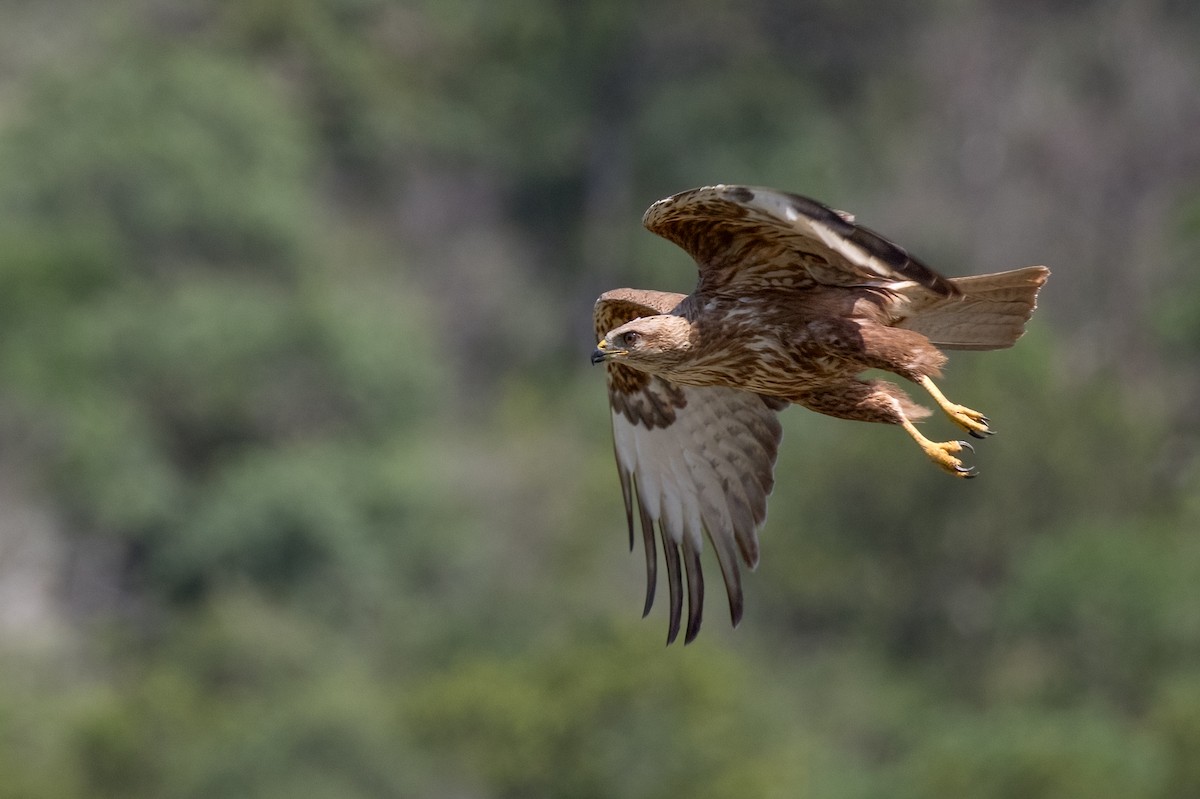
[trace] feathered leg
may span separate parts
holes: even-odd
[[[976,439],[992,434],[987,417],[977,411],[949,401],[931,379],[940,376],[945,357],[925,335],[915,331],[883,326],[872,323],[860,323],[861,358],[865,366],[887,370],[921,385],[952,420]],[[949,470],[943,457],[932,454],[929,445],[934,444],[914,430],[909,431],[931,458]],[[946,441],[947,445],[960,443]]]
[[[897,385],[881,380],[863,381],[852,379],[831,386],[821,391],[798,395],[791,400],[823,414],[846,419],[899,425],[915,440],[927,457],[944,470],[957,477],[971,478],[977,475],[975,468],[965,466],[956,455],[964,451],[973,451],[973,447],[966,441],[935,442],[923,436],[912,421],[929,415],[929,410],[915,404]]]

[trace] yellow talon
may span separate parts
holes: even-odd
[[[953,476],[965,478],[974,478],[978,473],[974,467],[966,467],[954,454],[967,450],[973,452],[974,448],[969,442],[961,441],[934,442],[920,433],[910,420],[905,419],[901,422],[903,427],[934,463]]]
[[[919,379],[920,383],[949,417],[971,435],[977,438],[982,438],[993,433],[989,426],[990,420],[981,413],[965,406],[950,402],[937,387],[929,377],[924,376]]]

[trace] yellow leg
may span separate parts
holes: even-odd
[[[954,455],[965,450],[973,451],[973,447],[965,441],[934,442],[923,435],[908,418],[903,418],[901,424],[907,433],[912,437],[933,462],[949,473],[957,477],[970,478],[976,477],[978,473],[974,467],[967,467]]]
[[[974,437],[983,438],[993,432],[989,427],[989,419],[981,413],[967,407],[950,402],[942,393],[929,377],[923,376],[918,381],[932,397],[943,411],[957,424]]]

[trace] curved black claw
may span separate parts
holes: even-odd
[[[973,466],[967,467],[960,464],[954,467],[956,473],[965,479],[971,479],[977,477],[979,473],[977,468]],[[974,453],[974,447],[970,442],[962,440],[955,442],[964,450]]]
[[[960,407],[958,411],[950,414],[954,421],[971,436],[977,439],[982,439],[993,434],[994,430],[990,429],[990,419],[970,409]]]

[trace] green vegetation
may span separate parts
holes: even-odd
[[[1194,262],[1200,250],[1200,16],[1177,3],[947,4],[808,3],[274,0],[89,4],[70,0],[8,8],[0,34],[0,798],[145,797],[818,797],[822,799],[1184,799],[1200,792],[1200,425],[1191,406],[1200,383],[1200,311]],[[776,185],[845,206],[952,275],[1046,262],[1055,270],[1029,334],[1012,352],[955,355],[944,386],[952,398],[986,410],[1001,433],[979,448],[980,479],[966,484],[942,476],[897,432],[790,410],[759,570],[747,579],[747,619],[732,632],[715,597],[697,643],[663,649],[663,608],[641,621],[641,553],[628,554],[600,374],[587,365],[592,298],[619,284],[688,290],[687,256],[637,228],[640,211],[658,196],[717,181]]]

